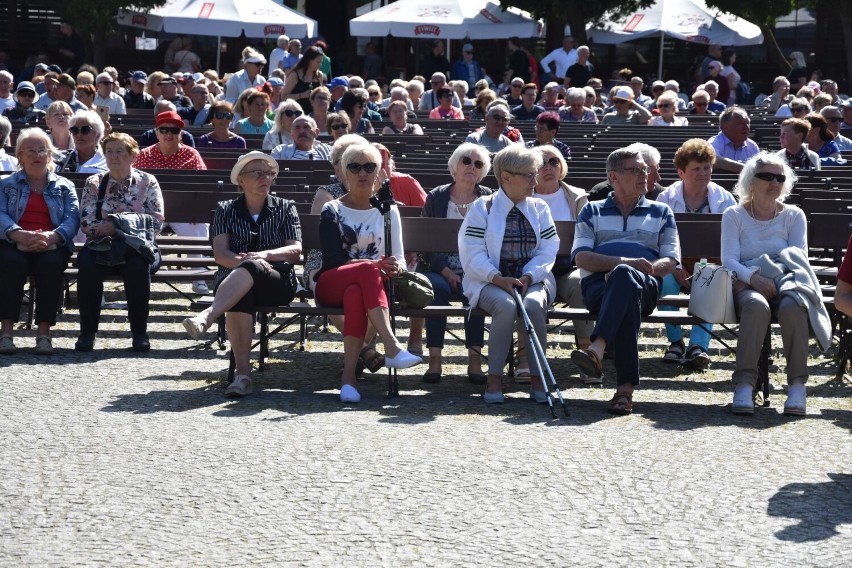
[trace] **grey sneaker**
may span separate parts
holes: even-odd
[[[206,322],[200,318],[196,317],[191,317],[183,319],[183,325],[188,335],[195,340],[203,340],[207,329]]]
[[[51,337],[47,336],[38,336],[36,339],[36,344],[34,352],[40,355],[52,355],[54,352],[54,350]]]
[[[225,396],[233,398],[237,398],[245,396],[249,394],[253,391],[251,378],[246,375],[237,375],[231,383],[227,387],[225,390]]]
[[[17,348],[14,343],[13,339],[11,335],[3,335],[0,339],[0,354],[8,355],[9,354],[14,354],[17,352]]]

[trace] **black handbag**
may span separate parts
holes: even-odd
[[[291,263],[284,261],[272,262],[270,264],[274,270],[280,274],[282,282],[286,283],[286,290],[279,302],[280,305],[287,305],[294,299],[298,288],[298,283],[294,267]]]

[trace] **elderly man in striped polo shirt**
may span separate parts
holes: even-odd
[[[632,394],[639,381],[638,335],[642,317],[652,312],[658,300],[663,277],[670,273],[680,261],[680,250],[674,215],[668,205],[646,199],[648,169],[641,153],[632,148],[622,148],[609,155],[605,168],[614,191],[606,200],[590,202],[580,211],[576,224],[572,252],[572,258],[581,271],[583,300],[590,312],[598,314],[589,349],[572,351],[571,360],[586,374],[592,377],[601,377],[604,351],[610,342],[614,347],[618,389],[607,407],[610,413],[623,415],[630,414],[633,408]]]

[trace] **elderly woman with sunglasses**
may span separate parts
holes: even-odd
[[[213,130],[197,138],[196,143],[196,148],[226,148],[245,149],[247,140],[231,131],[230,124],[234,117],[232,104],[224,100],[220,100],[213,103],[210,108],[208,114],[208,121],[213,125]]]
[[[216,210],[213,228],[213,250],[218,266],[214,300],[211,306],[195,316],[184,320],[183,325],[190,337],[200,341],[209,327],[222,315],[226,315],[226,325],[235,360],[235,376],[224,392],[228,397],[242,397],[252,392],[250,356],[254,314],[258,305],[279,305],[292,299],[295,292],[294,282],[289,277],[291,268],[279,263],[295,263],[301,256],[301,228],[295,204],[291,201],[270,195],[270,189],[279,171],[277,162],[264,152],[253,151],[238,158],[231,172],[230,181],[238,187],[240,194],[235,200],[221,202]]]
[[[74,141],[74,149],[66,153],[61,162],[57,163],[57,172],[99,173],[107,170],[106,159],[99,143],[104,134],[104,125],[100,117],[96,112],[89,110],[76,112],[69,121],[69,131]]]
[[[332,138],[331,144],[333,144],[340,138],[351,133],[351,122],[347,113],[343,111],[332,113],[328,115],[327,121],[328,131]]]
[[[559,246],[559,240],[549,208],[543,200],[532,197],[543,162],[540,151],[513,144],[498,152],[493,160],[494,173],[501,187],[495,194],[476,200],[465,217],[458,238],[459,255],[464,275],[462,282],[464,293],[472,308],[480,308],[491,315],[488,374],[483,400],[487,403],[504,403],[501,380],[502,370],[511,345],[517,314],[513,290],[519,290],[538,339],[542,346],[546,345],[546,313],[555,296],[556,284],[552,271]],[[537,358],[530,360],[531,388],[530,397],[537,402],[547,402]],[[528,336],[526,347],[528,353],[533,352]]]
[[[723,212],[721,251],[723,264],[734,274],[734,298],[740,323],[736,355],[736,366],[732,378],[735,389],[732,409],[735,414],[750,414],[754,413],[753,392],[758,376],[758,361],[771,317],[775,316],[780,324],[787,375],[788,395],[784,407],[784,414],[802,415],[806,413],[806,384],[808,377],[808,347],[810,323],[823,349],[831,343],[831,328],[819,293],[806,296],[794,285],[804,278],[806,285],[820,288],[808,263],[807,220],[801,208],[783,203],[796,181],[796,176],[783,158],[774,154],[762,153],[749,160],[739,175],[735,190],[741,202]],[[794,282],[790,282],[785,276],[791,270],[798,272]]]
[[[423,135],[423,131],[420,125],[408,122],[408,105],[407,101],[401,100],[396,100],[389,103],[388,108],[388,114],[391,124],[383,128],[382,134],[404,134]]]
[[[322,268],[313,277],[316,283],[316,299],[322,305],[343,306],[344,364],[340,397],[342,402],[355,403],[360,402],[360,394],[355,386],[356,370],[368,328],[368,324],[372,324],[385,346],[385,365],[390,368],[408,368],[421,362],[421,358],[408,352],[394,336],[389,319],[388,300],[384,290],[383,281],[405,271],[400,214],[394,205],[389,212],[391,225],[391,243],[385,242],[384,219],[382,213],[369,202],[380,183],[381,155],[376,148],[366,145],[352,145],[345,150],[341,158],[341,169],[344,173],[348,192],[341,197],[325,204],[321,212],[320,231],[322,246]],[[387,255],[386,248],[388,244],[392,255]]]
[[[79,227],[78,199],[72,181],[55,174],[51,143],[47,135],[39,127],[21,130],[16,142],[16,153],[20,170],[2,179],[0,190],[0,263],[4,274],[0,281],[0,354],[14,354],[17,350],[13,338],[14,323],[18,321],[25,282],[32,272],[38,291],[35,316],[37,331],[35,354],[50,355],[53,351],[50,330],[56,323],[57,310],[62,291],[62,276],[73,250],[73,238]]]
[[[295,119],[303,115],[303,111],[301,107],[295,100],[287,99],[282,102],[276,110],[273,124],[270,131],[266,133],[261,147],[266,150],[270,150],[282,144],[293,144],[293,139],[291,135],[292,124]]]
[[[667,90],[656,99],[656,108],[659,112],[659,116],[654,116],[648,121],[648,125],[655,126],[688,126],[688,118],[676,116],[680,99],[677,93],[671,90]]]
[[[566,95],[566,105],[559,109],[560,119],[564,122],[577,122],[598,123],[598,118],[596,113],[590,108],[586,107],[586,93],[584,89],[576,87],[568,88]]]
[[[428,193],[421,215],[425,217],[464,219],[473,202],[481,196],[493,194],[493,190],[480,184],[489,172],[491,159],[486,149],[476,144],[464,143],[457,147],[449,159],[448,168],[454,182],[439,186]],[[453,296],[463,295],[462,282],[464,274],[458,253],[430,253],[422,255],[422,269],[432,284],[434,295],[433,305],[448,305]],[[467,376],[471,383],[484,386],[487,377],[482,373],[481,353],[484,342],[484,317],[471,315],[465,318],[465,343],[468,350]],[[442,376],[442,354],[447,321],[447,317],[433,317],[426,320],[426,337],[429,354],[429,367],[422,379],[427,383],[439,383]],[[468,299],[462,298],[466,305]]]

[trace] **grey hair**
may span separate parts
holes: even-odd
[[[606,166],[606,170],[607,174],[614,172],[622,172],[624,163],[627,160],[642,156],[641,150],[635,148],[635,144],[631,146],[615,150],[607,157]]]
[[[509,106],[505,99],[497,99],[489,103],[486,107],[486,116],[491,116],[494,109],[499,108],[504,109],[507,113],[508,117],[510,120],[514,119]]]
[[[392,100],[395,95],[402,98],[395,99],[397,100],[408,101],[409,97],[408,91],[403,86],[397,86],[392,88],[390,93]]]
[[[701,99],[705,100],[709,102],[710,97],[708,92],[700,88],[694,92],[692,96],[692,100],[694,101],[697,99]]]
[[[277,39],[276,44],[278,48],[285,48],[288,46],[290,39],[287,35],[279,35]]]
[[[737,115],[742,117],[750,121],[748,114],[744,109],[740,107],[735,105],[731,105],[724,110],[719,117],[720,127],[726,124],[732,120]]]
[[[154,113],[155,117],[159,114],[163,112],[172,111],[176,111],[176,106],[172,102],[164,100],[159,100],[155,105],[154,109]]]
[[[337,166],[340,162],[343,154],[348,147],[354,145],[360,145],[369,146],[370,142],[358,134],[346,134],[335,140],[330,157],[332,165]]]
[[[794,51],[790,53],[789,59],[795,61],[798,67],[806,67],[806,64],[804,54],[800,51]]]
[[[12,130],[12,126],[10,121],[4,116],[0,115],[0,146],[7,146],[9,143],[9,137]]]
[[[491,167],[491,158],[488,152],[480,145],[471,143],[461,143],[455,150],[448,160],[448,169],[451,176],[455,179],[455,171],[463,157],[475,155],[484,165],[479,174],[477,181],[478,184],[486,177]]]
[[[271,129],[272,132],[279,132],[283,131],[284,112],[287,110],[296,111],[303,111],[301,105],[293,99],[286,99],[280,103],[276,110],[272,128]]]
[[[778,76],[773,80],[772,87],[773,91],[777,90],[781,85],[785,84],[788,86],[790,86],[789,80],[784,76]]]
[[[585,103],[586,95],[585,89],[576,87],[571,87],[573,88],[569,88],[565,96],[570,105],[570,103],[575,100],[581,100]]]
[[[340,158],[340,170],[343,171],[360,156],[366,155],[377,165],[379,170],[382,166],[382,159],[381,152],[376,148],[368,143],[366,144],[357,144],[348,146]]]
[[[414,88],[422,95],[425,89],[423,82],[417,79],[413,79],[408,82],[407,88],[415,87]]]
[[[543,163],[543,159],[540,152],[533,149],[527,148],[521,144],[512,144],[499,151],[494,157],[492,163],[493,171],[499,183],[503,172],[517,172],[526,169],[533,169],[537,171],[541,169]]]
[[[357,86],[352,83],[354,82],[359,84],[359,88],[363,88],[364,86],[364,79],[361,77],[356,75],[352,75],[354,76],[349,77],[348,82],[350,90],[356,87]]]
[[[537,150],[542,156],[543,161],[545,152],[557,158],[560,164],[560,172],[559,179],[564,179],[568,172],[568,165],[561,151],[553,145],[547,144],[534,147],[534,150]]]
[[[85,120],[91,128],[95,131],[98,144],[104,134],[105,126],[100,116],[95,111],[87,110],[78,110],[73,114],[69,120],[69,128],[75,126],[79,120]]]
[[[36,127],[32,127],[21,130],[17,137],[15,148],[15,156],[19,159],[18,170],[24,169],[20,161],[20,155],[24,144],[31,139],[37,139],[41,141],[48,150],[50,155],[55,154],[57,151],[47,133],[40,128]],[[55,170],[56,164],[51,158],[46,161],[46,167],[51,172]]]
[[[755,178],[761,167],[769,165],[782,167],[786,179],[782,186],[782,190],[778,200],[783,202],[790,194],[792,189],[798,178],[793,170],[784,158],[774,153],[761,152],[748,160],[745,164],[739,175],[738,180],[734,187],[733,193],[738,196],[741,204],[747,204],[751,202],[752,198],[752,188]]]
[[[719,85],[716,81],[712,80],[709,80],[704,83],[704,89],[706,90],[708,86],[712,86],[716,88],[718,92],[719,86]]]
[[[654,165],[659,166],[661,159],[661,153],[654,147],[645,143],[641,143],[637,142],[629,145],[626,149],[637,152],[642,156],[647,165]]]
[[[469,85],[467,81],[461,80],[456,80],[454,81],[453,82],[453,87],[454,89],[458,89],[464,92],[465,94],[469,89]]]
[[[312,130],[317,130],[317,125],[315,119],[308,115],[304,114],[300,116],[293,119],[293,125],[295,125],[296,121],[301,121],[308,122]]]

